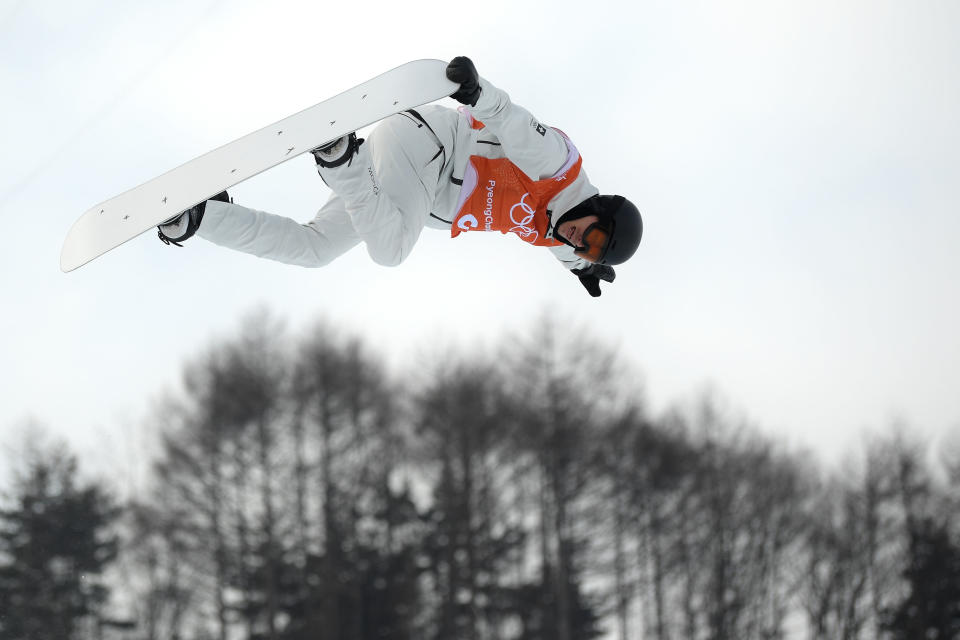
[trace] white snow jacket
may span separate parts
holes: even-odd
[[[322,177],[334,192],[312,221],[302,225],[291,219],[229,203],[209,200],[197,235],[222,246],[285,263],[311,267],[324,265],[363,241],[372,259],[382,265],[397,265],[409,255],[424,226],[449,231],[455,216],[463,177],[470,157],[507,158],[533,180],[551,177],[568,161],[568,148],[560,133],[542,125],[525,109],[512,103],[508,95],[481,78],[482,93],[475,107],[458,111],[436,105],[388,117],[373,130],[350,164],[330,169],[318,168]],[[575,205],[598,193],[582,169],[576,178],[547,204],[554,221]],[[569,269],[586,267],[589,263],[575,256],[571,247],[564,245],[548,248]],[[471,126],[471,116],[485,125],[480,131]]]

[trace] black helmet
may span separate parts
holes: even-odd
[[[624,197],[616,195],[595,195],[562,215],[554,226],[554,238],[573,247],[577,255],[593,263],[607,265],[618,265],[629,259],[636,251],[641,240],[643,228],[642,218],[636,206]],[[591,215],[597,216],[598,221],[590,225],[581,235],[582,246],[575,246],[556,231],[562,223]]]

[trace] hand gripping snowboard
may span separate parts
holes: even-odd
[[[426,59],[407,63],[314,106],[247,135],[184,164],[141,185],[92,207],[77,220],[67,234],[61,253],[60,264],[62,271],[69,272],[218,193],[268,169],[351,132],[374,123],[390,115],[447,97],[458,89],[458,85],[445,79],[446,62]]]

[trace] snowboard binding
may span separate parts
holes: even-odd
[[[331,142],[316,148],[311,151],[317,164],[321,167],[326,168],[334,168],[351,162],[354,155],[358,154],[360,145],[365,141],[362,139],[358,139],[355,132],[351,132],[349,135],[341,137]]]
[[[158,237],[164,244],[182,247],[180,243],[190,238],[195,234],[201,223],[205,210],[206,200],[185,211],[177,216],[158,226]],[[226,190],[208,199],[230,203],[231,201]]]

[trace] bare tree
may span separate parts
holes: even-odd
[[[181,639],[188,624],[198,613],[192,605],[195,600],[198,583],[193,574],[193,564],[186,561],[196,553],[190,546],[195,543],[196,535],[189,527],[190,518],[183,508],[164,510],[145,504],[130,503],[127,508],[128,524],[128,537],[124,546],[125,562],[132,567],[133,578],[128,585],[130,592],[136,594],[132,602],[144,640]]]
[[[439,598],[434,637],[499,638],[506,620],[511,614],[505,603],[512,588],[509,584],[510,559],[523,539],[518,523],[511,523],[506,512],[513,497],[511,483],[503,480],[514,476],[517,460],[507,435],[517,427],[495,367],[480,362],[466,363],[448,358],[427,369],[415,397],[414,406],[417,444],[426,477],[432,486],[429,516],[433,529],[427,541],[434,586]]]
[[[615,407],[622,408],[623,385],[617,382],[621,367],[614,350],[590,338],[586,331],[576,332],[581,338],[569,344],[553,322],[545,318],[535,323],[527,337],[508,340],[501,359],[502,371],[522,421],[512,440],[517,450],[525,453],[533,463],[525,470],[540,491],[533,511],[538,517],[539,562],[543,589],[541,636],[561,639],[593,637],[600,634],[598,604],[586,594],[582,580],[587,554],[594,556],[590,547],[595,533],[594,518],[597,514],[595,498],[602,493],[605,480],[594,463],[606,423],[617,418]]]

